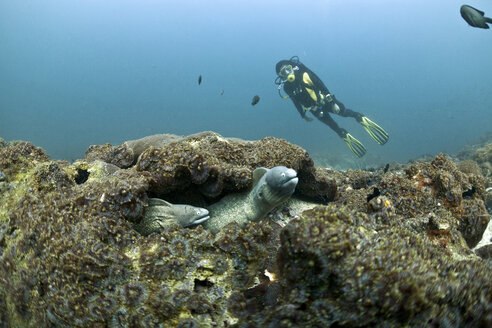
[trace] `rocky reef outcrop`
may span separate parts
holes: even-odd
[[[488,327],[492,322],[491,302],[490,263],[469,259],[454,261],[426,235],[418,235],[396,219],[383,224],[377,217],[334,205],[324,207],[318,207],[306,212],[302,218],[291,221],[280,233],[280,246],[276,259],[278,277],[275,282],[270,282],[253,292],[236,293],[236,315],[242,318],[239,327],[404,327],[429,327]],[[238,304],[250,304],[255,297],[263,303],[252,309]],[[264,306],[269,307],[268,311],[263,310]]]
[[[100,146],[91,146],[86,153],[86,160],[91,161],[98,159],[125,169],[134,162],[134,167],[137,172],[148,172],[152,178],[150,187],[150,191],[159,195],[167,195],[184,190],[210,198],[217,197],[226,192],[242,190],[250,186],[252,172],[255,168],[263,166],[269,168],[280,165],[295,169],[300,177],[299,190],[304,194],[308,196],[331,201],[336,195],[336,185],[333,180],[321,174],[317,174],[311,159],[306,151],[281,139],[269,137],[256,141],[247,141],[235,138],[225,138],[213,132],[204,132],[184,137],[166,134],[147,137],[142,139],[129,141],[117,146],[107,144]],[[131,158],[131,161],[121,160],[121,158]]]
[[[444,327],[453,326],[485,327],[492,325],[492,261],[478,256],[471,250],[479,241],[489,220],[485,205],[486,181],[482,175],[460,169],[442,153],[429,162],[416,163],[398,169],[342,172],[314,166],[306,150],[280,139],[269,138],[253,141],[223,138],[212,131],[186,137],[164,135],[118,145],[91,146],[86,153],[86,158],[73,163],[50,160],[43,150],[27,142],[0,143],[0,327],[231,327],[424,326]],[[292,167],[298,171],[299,184],[295,197],[317,201],[319,205],[296,215],[291,203],[271,214],[268,220],[248,223],[243,229],[233,222],[214,235],[200,226],[193,229],[171,226],[156,234],[141,237],[131,226],[142,219],[150,196],[207,207],[224,195],[251,187],[251,171],[258,166],[272,167],[278,165]]]
[[[458,154],[458,158],[461,160],[458,165],[459,169],[466,173],[472,173],[477,175],[481,175],[485,178],[486,198],[486,205],[489,211],[492,211],[492,133],[488,133],[478,140],[476,144],[470,145],[466,147]],[[476,253],[485,258],[492,258],[492,252],[490,251],[492,242],[492,225],[490,222],[480,243],[475,248]]]

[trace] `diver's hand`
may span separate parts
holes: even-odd
[[[303,119],[308,122],[310,122],[314,119],[312,118],[305,116],[304,115]]]

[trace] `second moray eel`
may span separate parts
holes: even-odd
[[[134,225],[134,228],[141,234],[145,236],[149,235],[152,233],[160,233],[164,228],[177,223],[184,227],[186,227],[199,224],[209,219],[209,211],[206,209],[189,205],[176,204],[172,204],[164,200],[157,198],[150,198],[148,206],[146,208],[145,216],[139,223]]]

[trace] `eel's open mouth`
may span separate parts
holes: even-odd
[[[210,219],[209,212],[207,209],[203,208],[199,208],[195,214],[194,219],[190,224],[191,225],[197,225],[202,223]]]
[[[282,187],[285,188],[291,188],[291,187],[295,188],[298,182],[298,177],[296,176],[290,178],[284,182]]]
[[[204,222],[208,220],[209,218],[210,220],[210,217],[207,211],[207,214],[201,217],[196,219],[196,220],[191,223],[193,224],[199,224]]]

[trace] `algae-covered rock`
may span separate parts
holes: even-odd
[[[248,141],[236,138],[225,138],[214,132],[202,132],[185,137],[169,134],[159,134],[140,139],[127,141],[117,147],[107,144],[100,146],[91,146],[86,153],[86,161],[93,161],[98,159],[118,166],[122,168],[127,168],[135,164],[134,168],[140,172],[149,172],[153,177],[150,188],[151,192],[162,196],[185,190],[189,193],[202,195],[208,198],[214,198],[231,191],[243,190],[251,186],[253,170],[259,167],[271,168],[277,166],[285,166],[296,170],[300,176],[299,191],[306,196],[329,201],[336,197],[336,184],[331,178],[324,175],[313,167],[313,161],[305,150],[282,139],[269,137],[256,141]]]
[[[16,174],[24,172],[35,166],[36,164],[48,161],[48,155],[40,148],[35,146],[31,143],[22,141],[13,141],[0,148],[0,169],[8,180],[14,180]]]
[[[88,148],[85,154],[85,159],[90,162],[97,160],[101,160],[108,163],[115,165],[121,168],[128,168],[133,164],[134,160],[134,156],[132,150],[127,147],[126,145],[114,146],[108,143],[102,145],[93,145]]]
[[[108,143],[101,145],[93,145],[88,148],[85,154],[85,158],[87,161],[100,160],[116,165],[121,168],[127,168],[135,164],[141,153],[151,147],[160,148],[172,142],[176,142],[185,139],[185,137],[172,134],[157,134],[138,139],[125,141],[123,144],[114,146]]]
[[[267,224],[259,224],[227,235],[232,244],[229,248],[221,233],[215,237],[201,227],[196,229],[168,228],[160,234],[144,238],[134,231],[130,223],[142,215],[148,186],[143,177],[123,171],[79,184],[73,183],[72,188],[37,188],[41,176],[34,170],[25,183],[33,186],[32,191],[20,196],[10,195],[18,208],[12,211],[2,232],[0,272],[0,294],[5,297],[8,310],[7,321],[12,326],[24,327],[47,326],[92,327],[99,325],[105,326],[115,322],[132,327],[144,327],[148,324],[174,326],[193,320],[210,326],[213,320],[222,320],[221,326],[231,318],[224,313],[228,295],[239,286],[251,286],[268,261],[268,245],[276,240]]]
[[[110,163],[121,163],[126,157],[119,153],[106,157],[107,163],[94,158],[73,162],[50,161],[42,150],[27,143],[14,143],[2,148],[2,168],[8,188],[2,191],[3,200],[0,210],[0,295],[5,302],[0,304],[6,315],[2,320],[12,326],[53,326],[86,327],[116,325],[136,327],[154,325],[176,326],[197,323],[224,326],[232,324],[236,319],[226,311],[228,296],[236,289],[252,287],[259,279],[265,279],[263,273],[268,266],[271,271],[280,227],[274,222],[259,222],[241,229],[233,223],[215,236],[201,227],[194,229],[170,226],[159,234],[146,237],[139,235],[133,228],[143,217],[149,194],[155,193],[156,179],[167,164],[162,157],[162,164],[139,171],[137,166],[123,169]],[[312,163],[305,151],[284,141],[270,140],[270,146],[284,145],[284,149],[294,149],[289,154],[294,162],[300,159],[307,171],[312,168]],[[230,167],[229,171],[219,172],[237,189],[240,178],[246,187],[252,178],[248,175],[226,176],[237,167],[225,160],[216,159],[218,167]],[[181,152],[173,155],[174,164],[179,171],[180,158],[187,158],[188,141],[174,146]],[[246,162],[244,151],[228,148],[222,150],[216,145],[217,154],[236,153],[235,160]],[[165,193],[175,191],[173,184],[157,189]],[[197,190],[202,186],[198,183],[189,187]],[[271,158],[265,164],[274,163],[279,159]],[[245,168],[236,168],[239,171],[250,172]],[[179,175],[175,182],[180,183]]]
[[[484,202],[486,198],[485,181],[482,176],[463,173],[443,154],[438,154],[433,161],[413,164],[409,166],[403,171],[389,171],[383,174],[367,173],[351,177],[351,171],[346,174],[346,180],[339,179],[339,197],[334,201],[374,215],[379,215],[381,219],[390,220],[388,211],[382,213],[369,205],[370,195],[384,196],[389,207],[394,210],[394,214],[417,220],[424,218],[430,214],[440,216],[448,221],[449,231],[435,231],[432,226],[428,226],[427,232],[443,242],[461,249],[461,241],[453,236],[455,230],[459,230],[467,242],[469,247],[473,247],[477,244],[487,225],[489,218]]]
[[[244,189],[251,186],[253,170],[258,167],[271,168],[277,166],[284,166],[296,170],[299,174],[304,171],[309,174],[313,169],[313,163],[306,151],[281,139],[273,138],[265,138],[258,141],[245,141],[238,139],[226,139],[217,134],[210,132],[190,136],[178,142],[172,142],[160,148],[151,147],[141,154],[136,165],[136,170],[149,172],[154,176],[155,182],[150,188],[157,193],[168,193],[172,191],[188,188],[191,184],[200,185],[200,192],[207,197],[215,197],[224,192]]]
[[[252,290],[234,296],[234,303],[230,305],[241,319],[236,327],[402,327],[420,327],[430,324],[440,326],[455,326],[486,327],[492,324],[492,284],[490,267],[479,259],[456,261],[436,248],[428,237],[416,235],[395,221],[392,225],[380,224],[374,218],[347,208],[333,205],[326,207],[319,207],[305,212],[302,218],[291,221],[280,233],[281,246],[277,254],[277,278],[261,289]],[[247,304],[254,298],[260,303],[255,309],[239,304]],[[275,300],[271,299],[272,287],[276,290]]]
[[[492,143],[484,144],[481,148],[477,149],[473,155],[473,159],[480,164],[486,162],[492,162]]]
[[[315,168],[306,151],[281,139],[267,138],[256,141],[223,138],[214,133],[208,132],[158,144],[147,138],[137,161],[134,152],[143,142],[127,142],[120,153],[110,146],[103,146],[108,152],[89,152],[86,159],[72,163],[50,160],[42,150],[24,142],[9,143],[0,148],[0,170],[5,176],[0,193],[0,327],[220,327],[270,327],[383,326],[486,326],[491,324],[491,266],[474,254],[469,247],[480,236],[485,190],[482,177],[460,171],[445,156],[438,156],[433,161],[414,164],[403,170],[352,171],[344,172]],[[144,216],[149,197],[164,196],[206,207],[217,201],[217,196],[250,187],[252,170],[260,165],[270,168],[278,164],[293,168],[299,173],[298,196],[307,196],[332,205],[313,208],[312,204],[297,198],[262,221],[248,223],[242,228],[234,221],[213,234],[199,225],[195,230],[171,225],[158,234],[143,236],[132,229]],[[297,210],[300,203],[308,209],[301,216]]]

